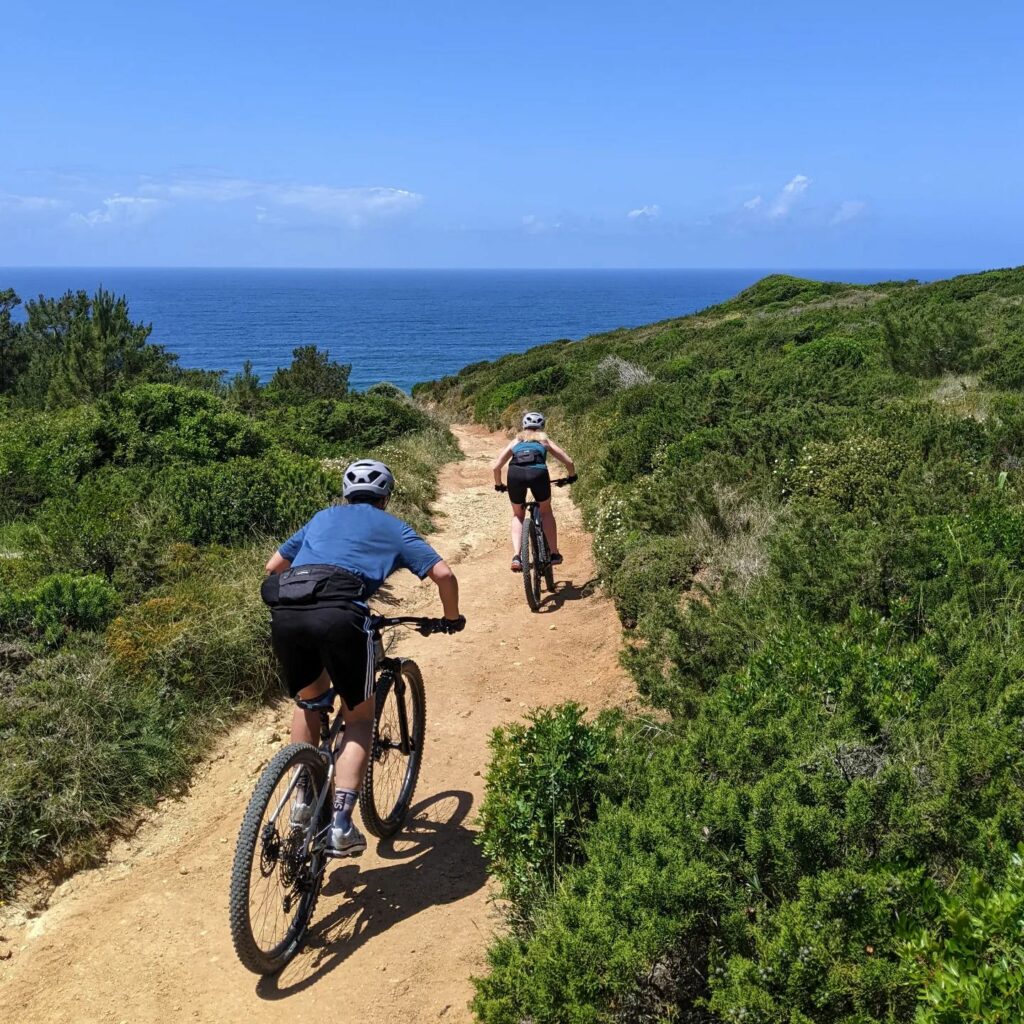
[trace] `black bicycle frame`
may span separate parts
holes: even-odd
[[[327,784],[323,787],[313,811],[312,820],[316,821],[333,779],[338,739],[345,727],[343,713],[340,706],[332,723],[330,709],[319,709],[320,729],[320,744],[317,751],[327,767]],[[391,675],[397,699],[400,737],[398,748],[404,756],[408,756],[411,748],[408,717],[404,700],[406,685],[401,672],[402,659],[391,657],[381,657],[376,660],[375,670],[379,679],[387,673]],[[376,616],[370,619],[374,635],[374,651],[381,646],[381,629],[391,626],[404,625],[420,625],[431,620],[413,616],[393,617]],[[297,773],[285,793],[275,814],[275,818],[295,788],[299,777]],[[314,830],[310,829],[306,839],[306,850],[310,851],[315,835]]]

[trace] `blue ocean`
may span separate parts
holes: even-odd
[[[93,292],[99,285],[127,297],[133,319],[153,324],[152,340],[179,354],[181,366],[237,372],[248,359],[263,380],[289,361],[292,348],[313,343],[330,351],[332,358],[352,365],[351,383],[359,389],[386,379],[408,390],[415,382],[453,373],[467,364],[560,338],[578,339],[594,333],[681,316],[725,300],[771,271],[765,270],[615,270],[484,271],[177,269],[0,269],[0,289],[12,287],[23,299],[81,289]],[[896,279],[934,280],[955,272],[936,270],[846,270],[788,272],[814,278],[862,283]]]

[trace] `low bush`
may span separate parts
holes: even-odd
[[[55,496],[66,499],[68,494],[85,475],[100,464],[103,458],[99,443],[99,434],[102,418],[95,407],[85,406],[50,414],[0,414],[0,522],[4,522],[32,511],[48,497]]]
[[[426,528],[440,464],[459,453],[450,433],[391,386],[350,394],[347,367],[310,345],[295,350],[292,362],[263,387],[249,365],[226,384],[217,372],[178,369],[174,356],[148,343],[149,327],[129,321],[125,300],[79,293],[27,304],[28,323],[15,323],[10,314],[18,297],[5,291],[0,294],[0,750],[0,901],[8,895],[20,871],[35,866],[70,869],[101,851],[106,829],[138,804],[183,781],[211,736],[257,702],[279,692],[258,585],[267,555],[310,516],[339,497],[340,473],[325,457],[341,461],[376,454],[392,462],[399,481],[393,510]]]
[[[224,464],[170,469],[160,474],[161,485],[170,498],[180,525],[180,536],[195,544],[230,543],[261,535],[285,538],[339,495],[341,486],[340,476],[309,459],[290,454],[272,452],[260,459],[238,458]]]
[[[104,441],[111,460],[122,465],[148,464],[158,468],[172,461],[203,464],[226,461],[240,457],[257,457],[267,450],[270,441],[259,426],[243,414],[226,410],[221,399],[207,392],[170,384],[147,384],[113,395],[105,401],[103,408],[105,415]]]
[[[1024,928],[1024,858],[1019,851],[1013,856],[1006,878],[995,887],[978,874],[961,882],[954,892],[944,893],[929,881],[923,882],[917,897],[928,907],[935,924],[908,936],[900,945],[900,953],[921,989],[921,1005],[914,1019],[917,1024],[1007,1024],[1024,1019],[1024,946],[1020,937]]]
[[[26,663],[9,686],[0,687],[0,731],[4,752],[4,772],[0,774],[0,891],[8,891],[20,871],[41,861],[59,873],[91,861],[102,849],[102,832],[135,806],[186,780],[193,762],[205,751],[212,736],[261,700],[279,691],[267,637],[267,617],[254,583],[267,552],[259,549],[212,552],[158,596],[132,606],[111,623],[103,641],[79,636],[58,653]]]
[[[1024,405],[1017,368],[1024,318],[1024,269],[938,281],[854,287],[772,276],[728,302],[695,316],[484,363],[428,389],[445,409],[506,423],[526,398],[524,382],[544,367],[559,366],[565,382],[541,402],[554,436],[567,444],[581,471],[574,493],[591,528],[600,572],[627,629],[623,659],[644,698],[663,709],[663,723],[638,742],[617,745],[615,761],[630,764],[630,785],[602,791],[595,816],[581,818],[575,853],[551,889],[516,905],[515,927],[491,946],[491,974],[477,981],[476,1012],[485,1022],[728,1021],[846,1024],[1017,1019],[1020,1015],[1015,851],[1024,837],[1021,745],[1024,528]],[[543,778],[514,790],[501,774],[490,785],[530,807],[543,798]],[[631,387],[618,386],[618,360],[640,368]],[[501,844],[516,849],[502,820]]]
[[[44,578],[24,594],[8,591],[0,593],[0,632],[14,632],[35,637],[48,646],[57,646],[72,630],[93,631],[103,628],[113,616],[120,603],[119,593],[104,578],[92,575],[78,576],[67,574],[57,574]]]
[[[608,721],[594,726],[583,721],[584,709],[573,702],[531,712],[527,725],[515,724],[495,730],[490,739],[491,758],[487,774],[487,793],[481,808],[481,845],[489,866],[501,884],[501,896],[513,905],[513,914],[533,909],[551,892],[564,868],[580,860],[582,835],[595,816],[603,779],[614,751],[615,735]]]
[[[164,546],[179,530],[167,495],[153,489],[149,472],[106,467],[85,477],[77,486],[44,502],[25,533],[26,556],[44,572],[53,573],[69,570],[79,574],[98,574],[111,581],[129,598],[138,594],[157,581],[159,563]]]

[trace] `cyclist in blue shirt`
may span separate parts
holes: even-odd
[[[528,412],[523,417],[521,430],[502,451],[492,465],[495,489],[499,491],[507,490],[513,509],[510,534],[513,550],[511,568],[513,572],[522,572],[520,549],[528,489],[538,504],[541,512],[544,532],[552,565],[559,565],[564,560],[558,550],[556,521],[551,505],[551,483],[546,461],[549,453],[565,466],[570,484],[576,480],[575,466],[568,454],[547,436],[544,430],[546,419],[540,412]],[[502,468],[508,463],[507,486],[502,483]]]
[[[403,567],[436,584],[443,608],[446,632],[463,630],[466,620],[460,616],[458,582],[443,558],[407,524],[384,511],[394,487],[394,477],[384,463],[361,459],[345,469],[343,489],[345,504],[324,508],[283,544],[267,563],[264,596],[272,610],[272,643],[291,696],[310,700],[333,686],[342,698],[345,727],[336,761],[334,815],[328,849],[335,856],[355,855],[366,849],[366,839],[351,819],[372,744],[375,672],[372,634],[366,602],[392,573]],[[291,741],[317,743],[319,714],[294,708]],[[299,792],[291,810],[293,824],[305,824],[312,811],[310,793]]]

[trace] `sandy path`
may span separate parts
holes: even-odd
[[[426,748],[412,821],[393,843],[372,847],[359,861],[339,862],[329,872],[305,950],[278,978],[260,981],[236,963],[227,928],[227,887],[235,834],[255,777],[284,738],[290,704],[267,709],[226,736],[182,798],[163,802],[130,840],[115,845],[105,866],[76,876],[59,888],[45,913],[28,921],[10,913],[0,923],[0,951],[12,954],[0,963],[0,1020],[15,1022],[263,1022],[337,1016],[359,1021],[469,1021],[470,975],[483,969],[487,940],[498,922],[489,903],[485,870],[473,837],[490,730],[536,704],[574,698],[594,709],[621,701],[632,689],[617,664],[618,624],[609,602],[586,585],[595,575],[588,538],[566,493],[555,492],[566,562],[556,573],[560,593],[537,615],[527,611],[520,578],[508,572],[507,501],[492,491],[487,462],[505,439],[475,427],[456,427],[466,460],[443,470],[440,530],[431,540],[457,569],[469,627],[457,637],[404,638],[401,651],[418,659],[426,681],[428,705]],[[437,614],[434,587],[395,577],[404,611]]]

